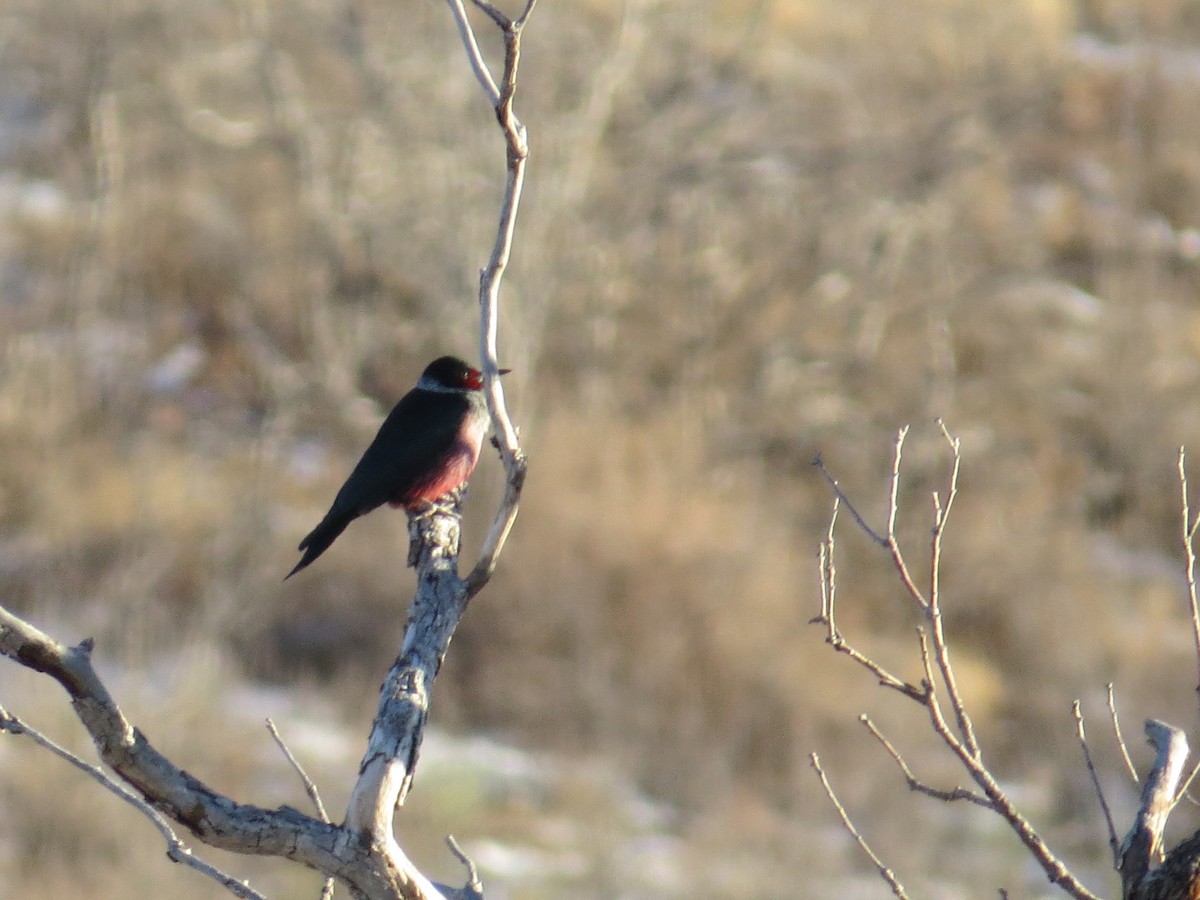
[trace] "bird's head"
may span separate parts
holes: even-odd
[[[457,357],[447,355],[439,358],[430,363],[425,369],[417,383],[417,388],[439,392],[461,393],[481,390],[483,386],[483,374]],[[498,374],[503,375],[509,373],[510,369],[500,369]]]

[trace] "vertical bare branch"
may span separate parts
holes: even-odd
[[[1111,811],[1103,792],[1086,737],[1083,716],[1079,699],[1073,702],[1072,711],[1076,726],[1077,737],[1085,760],[1085,764],[1091,780],[1107,826],[1110,848],[1113,856],[1114,868],[1118,862],[1119,844]]]
[[[1178,467],[1181,489],[1182,540],[1186,561],[1185,572],[1197,665],[1196,691],[1200,694],[1200,604],[1198,600],[1195,570],[1196,566],[1194,543],[1197,530],[1200,525],[1200,515],[1193,519],[1190,510],[1188,483],[1186,472],[1186,458],[1185,449],[1181,446],[1178,456]]]
[[[516,518],[526,470],[525,458],[516,431],[507,413],[502,386],[499,381],[497,337],[499,317],[499,291],[511,252],[516,219],[523,187],[526,161],[529,153],[526,129],[512,109],[519,67],[522,31],[537,2],[528,0],[521,15],[513,21],[487,2],[472,0],[502,31],[504,42],[504,69],[498,88],[483,58],[461,0],[447,0],[453,14],[474,72],[494,110],[505,139],[507,174],[496,238],[488,263],[480,272],[479,299],[481,310],[480,350],[485,381],[485,393],[506,475],[505,494],[482,546],[479,559],[466,579],[468,598],[478,593],[491,577],[499,555]]]
[[[1128,899],[1146,874],[1164,859],[1163,833],[1169,813],[1175,801],[1178,785],[1189,750],[1187,738],[1183,731],[1159,720],[1146,720],[1145,731],[1148,742],[1155,748],[1156,758],[1144,785],[1141,804],[1134,825],[1123,841],[1118,851],[1117,866],[1122,878],[1123,896]]]
[[[321,821],[326,823],[330,821],[316,785],[287,745],[272,718],[268,717],[265,721],[268,731],[285,758],[299,777],[306,793],[316,810]],[[324,882],[320,896],[320,900],[330,900],[333,895],[335,881],[332,876],[327,876]]]
[[[930,592],[925,612],[930,625],[932,643],[939,673],[946,688],[951,708],[967,752],[978,758],[980,750],[971,719],[965,707],[950,661],[949,646],[944,633],[940,602],[940,571],[942,542],[949,514],[957,495],[961,458],[959,441],[950,434],[940,419],[938,424],[952,451],[953,463],[946,505],[942,506],[936,493],[934,494],[935,518],[931,542],[931,557]]]
[[[834,560],[835,539],[834,534],[840,503],[836,498],[826,538],[822,543],[820,550],[821,596],[821,613],[809,623],[826,625],[826,642],[838,652],[844,654],[875,676],[880,685],[893,689],[920,703],[926,702],[924,690],[895,676],[882,665],[847,642],[838,630],[834,613],[836,598],[836,566]]]
[[[1111,682],[1107,686],[1107,703],[1116,742],[1121,753],[1126,768],[1135,784],[1140,780],[1129,753],[1128,748],[1123,736],[1116,707],[1114,687]]]
[[[899,431],[896,438],[890,483],[887,525],[887,546],[904,587],[915,602],[923,609],[928,606],[928,602],[914,582],[910,574],[896,537],[895,524],[898,511],[898,496],[903,446],[910,427],[905,425]]]
[[[393,833],[394,809],[403,802],[412,783],[428,709],[429,693],[458,623],[471,598],[488,582],[516,516],[525,474],[525,459],[506,409],[498,371],[499,288],[509,260],[528,153],[526,130],[511,108],[516,89],[522,31],[536,0],[528,0],[522,15],[514,21],[482,0],[473,0],[503,32],[504,66],[498,89],[488,71],[461,1],[448,0],[472,67],[493,107],[505,139],[507,174],[496,238],[488,263],[480,273],[480,346],[487,402],[506,475],[505,493],[476,564],[465,581],[456,574],[461,533],[458,504],[431,514],[409,515],[410,560],[418,570],[418,583],[401,652],[385,680],[375,721],[347,812],[346,826],[370,840],[389,859],[404,859]]]

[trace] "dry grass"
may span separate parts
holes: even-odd
[[[946,548],[946,615],[998,769],[1051,797],[1037,821],[1068,845],[1078,864],[1103,867],[1103,841],[1077,834],[1095,817],[1071,747],[1068,702],[1117,679],[1129,717],[1193,714],[1177,569],[1175,447],[1198,446],[1200,151],[1195,54],[1200,18],[1196,5],[926,0],[913,4],[722,0],[705,5],[630,3],[624,44],[614,4],[546,5],[529,34],[521,107],[535,150],[506,302],[503,349],[531,462],[528,499],[500,576],[467,618],[438,687],[434,720],[534,744],[609,754],[656,796],[678,804],[691,847],[718,846],[732,822],[766,872],[819,872],[856,866],[833,852],[804,758],[814,746],[856,774],[846,801],[875,811],[875,839],[900,868],[980,886],[933,849],[962,823],[911,801],[851,725],[860,708],[886,716],[870,685],[831,658],[813,628],[816,553],[830,499],[807,465],[817,449],[877,522],[895,428],[914,422],[905,469],[903,535],[917,558],[931,490],[944,485],[948,461],[931,421],[941,415],[964,440],[962,493]],[[205,6],[149,0],[112,8],[4,3],[0,151],[0,594],[17,608],[99,639],[103,654],[143,666],[193,644],[223,646],[242,671],[262,680],[318,682],[360,731],[403,624],[402,522],[382,514],[360,522],[305,578],[277,583],[380,415],[433,353],[474,348],[474,273],[488,246],[501,168],[496,137],[438,4],[321,4]],[[844,533],[843,626],[900,666],[912,619],[866,542]],[[17,852],[44,885],[68,884],[75,859],[111,860],[114,850],[78,825],[94,813],[82,787],[76,821],[28,829]],[[990,887],[1018,869],[1019,854],[985,833],[962,850]],[[498,485],[481,471],[467,513],[477,535]],[[254,780],[236,757],[211,760],[236,789]],[[920,754],[920,723],[894,719],[892,730]],[[928,845],[912,846],[911,810],[928,816]],[[3,789],[52,792],[58,774]],[[122,884],[159,864],[153,850]]]

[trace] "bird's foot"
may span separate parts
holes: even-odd
[[[410,513],[413,518],[420,519],[427,518],[438,514],[457,515],[461,514],[461,504],[466,492],[465,487],[460,487],[452,490],[432,501],[422,501],[421,506],[411,509]]]

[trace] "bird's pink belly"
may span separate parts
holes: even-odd
[[[478,449],[466,444],[459,443],[452,451],[445,465],[441,466],[433,477],[417,485],[404,496],[388,502],[394,508],[409,508],[418,507],[427,502],[431,502],[466,483],[474,470],[478,457]]]

